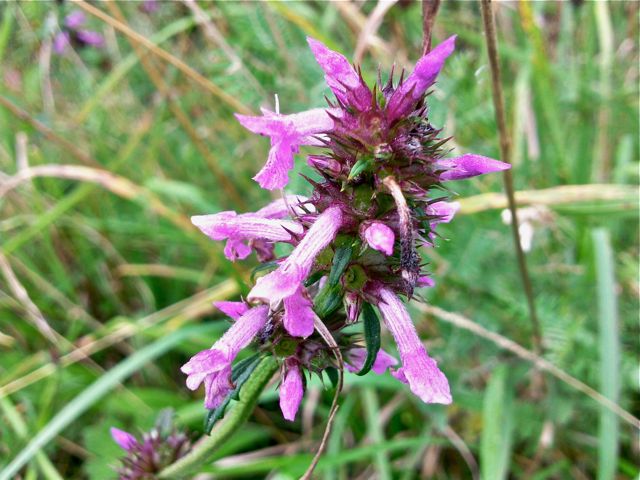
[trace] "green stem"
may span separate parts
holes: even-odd
[[[212,453],[220,447],[234,432],[240,428],[249,417],[255,406],[262,391],[278,368],[278,362],[270,355],[262,360],[240,391],[239,399],[234,408],[228,412],[223,420],[212,430],[211,435],[196,445],[191,452],[166,468],[159,473],[158,477],[162,479],[174,479],[183,477],[210,459]]]

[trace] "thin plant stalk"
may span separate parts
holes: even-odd
[[[506,115],[500,76],[500,71],[497,47],[497,38],[491,0],[482,0],[481,9],[485,32],[485,37],[491,72],[492,88],[492,94],[500,142],[501,160],[511,164],[511,141],[506,122]],[[512,169],[503,171],[504,184],[507,195],[509,208],[512,220],[511,224],[518,265],[528,305],[529,315],[532,325],[532,339],[534,351],[539,355],[542,351],[542,342],[541,331],[536,309],[532,284],[528,270],[524,252],[521,243],[513,181]]]
[[[422,0],[423,33],[422,56],[426,55],[431,49],[432,32],[435,21],[440,5],[440,0]]]

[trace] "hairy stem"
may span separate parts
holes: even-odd
[[[491,73],[492,85],[492,94],[500,140],[501,160],[511,164],[511,143],[507,126],[502,87],[501,85],[496,32],[491,0],[482,0],[481,5],[482,16],[485,30],[485,35]],[[511,225],[519,269],[528,304],[529,314],[532,325],[532,339],[534,351],[539,355],[542,351],[541,333],[534,300],[533,290],[520,237],[513,182],[512,169],[504,170],[504,184],[507,195],[509,208],[512,220]]]
[[[158,478],[163,479],[173,479],[182,478],[210,459],[211,455],[236,431],[243,425],[253,411],[261,393],[278,368],[278,362],[270,355],[262,360],[240,391],[239,400],[233,409],[228,412],[223,420],[212,431],[210,436],[205,438],[188,454],[169,466],[159,473]]]

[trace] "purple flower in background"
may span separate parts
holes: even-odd
[[[218,302],[214,305],[236,321],[212,348],[196,354],[182,369],[192,390],[205,382],[205,406],[213,409],[229,397],[240,363],[232,364],[238,352],[255,339],[261,353],[275,356],[281,363],[280,407],[285,419],[294,421],[305,391],[305,372],[323,375],[341,367],[335,347],[341,352],[345,368],[355,373],[370,365],[377,375],[389,371],[425,403],[452,403],[448,380],[424,347],[402,299],[411,300],[415,288],[435,285],[417,247],[433,247],[438,237],[436,230],[439,224],[451,222],[460,205],[442,197],[443,183],[507,169],[508,164],[472,153],[447,159],[441,130],[430,123],[427,95],[456,44],[453,35],[420,59],[412,72],[395,83],[393,77],[371,89],[358,70],[341,54],[310,38],[308,44],[335,99],[328,100],[329,106],[286,115],[263,110],[261,116],[235,115],[240,123],[251,132],[270,137],[271,146],[266,163],[254,178],[266,190],[285,188],[301,145],[317,149],[306,160],[317,175],[305,178],[313,188],[309,198],[285,195],[254,213],[223,212],[193,217],[192,222],[213,240],[226,240],[225,255],[232,260],[247,258],[254,249],[261,264],[255,271],[257,278],[245,302]],[[375,307],[395,341],[401,363],[370,340],[370,329],[365,337],[343,329],[365,317],[368,329],[376,320]],[[328,346],[326,331],[334,338],[335,346]],[[277,244],[286,244],[285,249],[275,248]]]
[[[80,47],[89,46],[99,48],[104,45],[104,37],[99,33],[82,28],[86,22],[86,16],[82,11],[76,10],[66,16],[63,21],[63,29],[53,38],[53,49],[56,54],[61,55],[65,52],[68,47],[72,45]]]
[[[160,414],[155,426],[147,433],[143,434],[140,440],[129,433],[114,427],[110,429],[113,440],[126,452],[121,461],[121,465],[117,471],[119,480],[139,480],[157,478],[157,474],[170,464],[186,455],[191,447],[189,440],[184,432],[179,432],[173,425],[172,419],[173,413],[169,410],[163,410]]]
[[[70,37],[69,32],[65,31],[61,31],[55,36],[53,40],[53,50],[57,55],[62,55],[70,43]]]

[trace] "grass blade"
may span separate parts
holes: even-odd
[[[618,335],[618,313],[615,288],[614,258],[608,230],[601,228],[592,230],[595,253],[595,268],[597,283],[598,321],[598,338],[600,357],[600,386],[601,392],[604,396],[617,403],[619,399],[621,381],[619,371],[620,345]],[[619,427],[619,421],[615,414],[606,408],[600,408],[600,415],[598,454],[598,473],[597,478],[601,480],[610,480],[615,478],[617,467]]]
[[[483,407],[483,428],[480,446],[480,459],[482,478],[487,479],[500,480],[506,478],[509,470],[509,463],[513,425],[513,421],[511,405],[511,398],[507,382],[507,365],[500,365],[495,370],[488,384]]]

